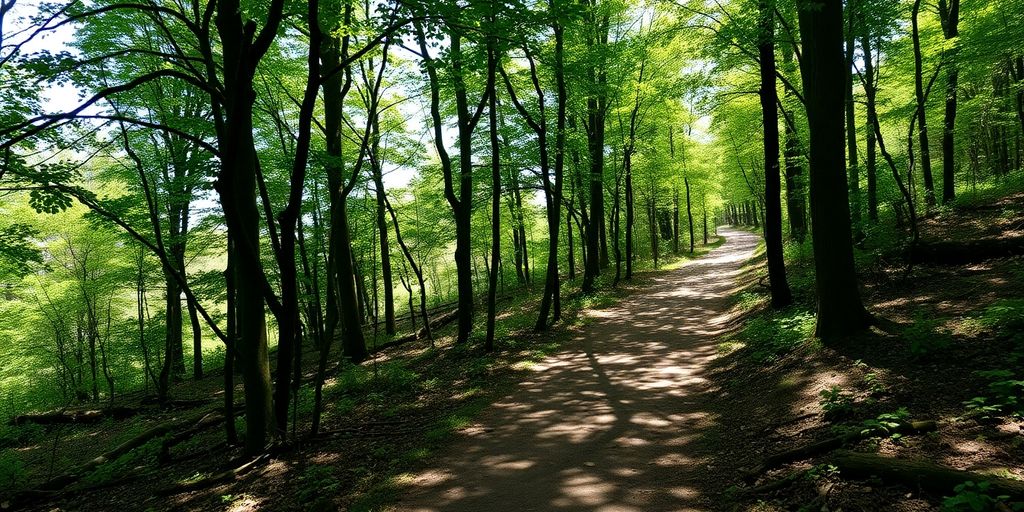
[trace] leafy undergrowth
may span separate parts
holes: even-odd
[[[453,325],[439,331],[434,348],[426,341],[409,343],[381,352],[360,366],[337,366],[324,386],[325,409],[319,438],[307,439],[314,397],[309,385],[301,387],[293,411],[299,442],[236,481],[207,489],[158,498],[153,493],[171,484],[196,481],[239,465],[240,448],[223,446],[223,427],[205,430],[172,449],[169,461],[156,463],[161,438],[97,469],[66,492],[31,502],[30,510],[74,509],[88,511],[115,510],[130,502],[132,510],[377,510],[393,500],[397,485],[497,398],[509,392],[533,364],[555,351],[588,320],[583,311],[610,306],[645,283],[654,273],[641,271],[631,283],[614,288],[604,279],[596,295],[573,293],[578,281],[563,281],[563,320],[546,333],[533,333],[540,287],[516,290],[499,307],[495,353],[484,353],[482,334],[473,337],[467,345],[454,345]],[[212,398],[209,404],[186,410],[148,410],[129,419],[85,425],[7,427],[0,432],[0,441],[5,449],[0,459],[0,502],[17,489],[31,489],[54,476],[74,468],[161,422],[216,408],[222,398],[222,376],[212,375],[201,381],[180,383],[173,391],[174,398]],[[663,261],[662,268],[674,268],[722,243],[720,239],[692,255]],[[304,382],[311,382],[315,371],[316,355],[304,353]],[[484,332],[482,313],[475,333]],[[239,418],[236,424],[241,436],[245,423]]]
[[[833,463],[834,451],[760,473],[754,482],[739,478],[769,455],[839,435],[868,431],[872,435],[846,448],[900,459],[926,461],[946,467],[1024,481],[1024,297],[1024,261],[1020,258],[1000,258],[963,266],[908,266],[884,256],[893,252],[876,244],[856,253],[865,304],[880,322],[871,331],[829,347],[813,341],[813,278],[809,244],[787,246],[787,268],[797,304],[781,311],[769,311],[766,288],[755,285],[738,296],[735,307],[749,315],[743,325],[722,340],[712,379],[733,403],[721,409],[721,432],[708,434],[718,441],[733,436],[718,455],[731,486],[722,493],[736,510],[768,511],[797,510],[1003,511],[1023,508],[993,491],[985,480],[967,482],[940,492],[928,492],[877,479],[863,480],[845,476]],[[1024,226],[1024,211],[1002,197],[981,196],[989,203],[965,199],[971,208],[935,216],[926,221],[928,233],[957,230],[963,241],[990,234],[965,232],[964,226],[985,225],[993,211],[998,211],[1005,226]],[[927,419],[939,422],[936,432],[912,435],[894,432],[901,422]],[[749,489],[793,475],[794,480],[768,493],[751,493]]]

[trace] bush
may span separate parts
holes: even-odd
[[[28,473],[23,462],[15,453],[8,451],[0,453],[0,499],[5,499],[25,488],[28,482]]]
[[[941,319],[927,318],[919,313],[910,325],[903,329],[902,334],[905,340],[909,342],[909,350],[914,356],[922,357],[946,350],[952,343],[952,336],[947,332],[940,329]]]
[[[1000,510],[1010,510],[1017,511],[1024,510],[1024,504],[1018,503],[1007,505],[1008,496],[992,496],[989,482],[982,481],[978,483],[968,481],[955,487],[956,494],[951,497],[945,497],[941,508],[945,512],[984,512]]]
[[[752,350],[752,358],[756,361],[761,362],[774,360],[794,349],[801,344],[810,339],[813,334],[815,318],[813,313],[796,308],[791,308],[783,311],[769,313],[754,318],[748,322],[737,336],[738,341],[743,343]]]

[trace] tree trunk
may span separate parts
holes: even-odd
[[[869,221],[878,222],[877,175],[876,135],[875,137],[874,126],[877,120],[873,118],[876,111],[875,103],[876,99],[874,63],[870,41],[871,37],[866,26],[860,39],[863,53],[864,72],[863,87],[865,91],[867,108],[866,153],[867,199]]]
[[[684,177],[684,181],[686,196],[686,205],[689,233],[689,244],[690,246],[689,251],[691,255],[694,253],[695,245],[694,229],[692,209],[691,198],[691,190],[688,178]]]
[[[843,47],[843,8],[841,0],[824,0],[815,5],[800,4],[799,25],[805,46],[801,66],[810,136],[810,184],[812,235],[815,263],[818,307],[816,334],[829,342],[866,328],[870,319],[861,302],[853,259],[848,193],[841,169],[845,167],[844,148],[843,95],[834,93],[842,89],[845,77]]]
[[[625,277],[628,280],[632,278],[633,255],[634,241],[634,222],[635,218],[634,195],[632,181],[631,155],[626,153],[623,160],[625,179],[626,228],[625,247],[625,262],[626,266]]]
[[[491,157],[492,198],[491,205],[491,259],[488,283],[488,303],[485,350],[489,352],[494,350],[496,302],[501,246],[501,234],[500,230],[501,218],[501,177],[500,146],[497,117],[497,100],[495,82],[495,77],[497,62],[497,37],[493,10],[488,21],[490,32],[487,36],[487,94],[489,98],[488,114]],[[495,7],[492,1],[491,8]]]
[[[953,45],[953,56],[947,64],[946,74],[947,78],[944,117],[943,145],[943,204],[955,200],[955,122],[957,111],[957,92],[958,72],[956,58],[957,48]],[[947,41],[958,38],[959,6],[959,0],[938,0],[938,6],[944,37]]]
[[[347,198],[354,184],[354,179],[346,183],[342,149],[343,102],[352,83],[351,74],[347,72],[335,73],[322,81],[324,117],[325,147],[328,158],[324,168],[328,179],[330,210],[330,229],[328,245],[326,334],[329,341],[335,336],[335,329],[340,323],[342,354],[348,361],[358,364],[368,356],[361,324],[348,216]],[[325,37],[321,46],[320,55],[323,69],[335,69],[347,53],[348,37]],[[344,20],[351,19],[351,6],[345,5]]]
[[[921,3],[921,0],[915,0],[912,9],[912,37],[914,54],[915,72],[914,76],[915,84],[915,95],[917,106],[918,135],[920,146],[920,160],[925,189],[926,206],[930,208],[935,205],[935,195],[930,156],[930,150],[927,129],[925,97],[922,77],[923,69],[918,20]]]
[[[759,0],[760,34],[759,48],[760,88],[759,94],[761,105],[764,140],[765,198],[766,215],[764,228],[767,261],[772,307],[779,309],[787,306],[792,302],[792,298],[786,276],[784,261],[782,234],[782,220],[780,174],[780,163],[778,103],[776,80],[774,29],[775,25],[775,0]],[[691,241],[692,239],[692,216],[691,218]],[[690,189],[687,185],[688,199]]]
[[[854,244],[860,244],[864,238],[862,226],[860,178],[860,172],[858,158],[855,107],[855,100],[853,92],[854,75],[853,71],[855,52],[855,33],[858,28],[855,23],[857,16],[855,9],[857,5],[856,1],[847,1],[847,25],[845,34],[846,62],[846,82],[845,86],[846,106],[846,132],[848,156],[848,171],[852,229]]]

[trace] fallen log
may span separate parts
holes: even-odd
[[[195,417],[169,421],[156,426],[146,431],[67,473],[54,477],[40,485],[37,489],[47,491],[60,490],[78,481],[93,471],[102,464],[115,460],[134,449],[144,445],[154,439],[173,431],[187,427],[195,422]]]
[[[921,242],[914,246],[908,256],[911,263],[929,263],[954,265],[976,263],[996,258],[1024,255],[1024,237],[1010,237],[1006,238],[989,238],[961,241],[949,241]]]
[[[788,463],[813,457],[842,447],[864,439],[885,435],[899,434],[906,435],[927,432],[936,430],[937,426],[936,421],[915,421],[899,423],[896,427],[886,429],[864,429],[847,434],[830,438],[771,455],[764,460],[761,465],[744,473],[744,480],[751,482],[764,472]]]
[[[138,409],[119,406],[100,409],[80,410],[63,410],[17,415],[9,421],[10,425],[22,425],[30,423],[44,425],[80,423],[84,424],[97,423],[108,418],[117,420],[129,418],[139,413]]]
[[[866,479],[876,477],[887,483],[900,484],[915,489],[922,489],[937,495],[952,495],[956,486],[968,481],[978,483],[987,481],[992,495],[1007,496],[1013,501],[1024,500],[1024,481],[1013,480],[992,475],[950,468],[925,461],[890,458],[876,454],[849,452],[840,452],[832,461],[844,478]]]
[[[426,336],[426,329],[422,328],[415,333],[400,337],[378,345],[371,352],[378,352],[401,345],[405,343],[417,340],[422,339]],[[436,329],[444,326],[458,318],[458,311],[456,310],[431,320],[430,325],[431,329]]]
[[[157,457],[158,462],[164,463],[170,460],[170,449],[179,444],[190,439],[203,431],[221,424],[225,421],[225,416],[222,410],[216,410],[202,417],[195,424],[188,428],[165,438],[161,445],[161,449]],[[236,408],[234,411],[234,416],[241,416],[244,412],[244,408]]]
[[[746,489],[743,493],[750,495],[757,495],[766,494],[788,487],[805,476],[810,471],[805,469],[792,472],[783,477],[752,488]]]
[[[270,458],[270,453],[265,453],[235,468],[211,475],[207,477],[192,481],[180,482],[174,485],[157,490],[155,494],[159,496],[168,496],[203,489],[224,483],[231,482],[248,472],[256,466]]]

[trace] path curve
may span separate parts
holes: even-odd
[[[699,438],[717,419],[708,401],[716,399],[703,375],[716,353],[716,336],[725,331],[730,320],[729,309],[744,263],[752,256],[760,238],[751,232],[722,229],[727,242],[707,255],[679,269],[657,275],[649,289],[635,293],[613,307],[587,313],[595,319],[577,333],[565,349],[541,362],[515,392],[494,404],[435,458],[430,468],[413,478],[392,510],[416,512],[591,511],[628,512],[715,510],[715,494],[721,491],[701,476],[710,466],[709,452],[698,445]]]

